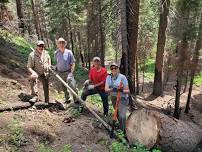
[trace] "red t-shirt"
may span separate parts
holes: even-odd
[[[95,85],[101,82],[102,82],[104,83],[100,86],[99,87],[100,90],[104,90],[105,88],[105,83],[107,75],[107,70],[103,67],[99,70],[97,72],[96,68],[92,67],[89,74],[89,77],[93,84]]]

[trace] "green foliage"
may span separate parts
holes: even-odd
[[[135,144],[133,148],[129,148],[124,144],[121,142],[113,141],[110,148],[112,152],[161,152],[161,150],[157,149],[148,150],[144,145],[140,144],[139,143]]]
[[[81,115],[80,111],[76,108],[71,108],[69,111],[71,115],[75,118],[77,118]]]
[[[63,150],[59,151],[62,152],[72,152],[72,150],[71,145],[68,144],[63,147]]]
[[[0,0],[0,3],[8,3],[10,1],[8,0]]]
[[[43,144],[39,144],[37,148],[37,151],[40,152],[55,152],[55,151],[48,147]],[[64,145],[63,149],[58,152],[72,152],[72,150],[71,145],[67,144],[65,145]]]
[[[19,52],[24,58],[27,58],[28,54],[32,51],[30,48],[31,45],[33,48],[33,44],[32,44],[27,41],[26,40],[25,38],[18,36],[7,31],[2,29],[0,29],[0,38],[3,38],[4,39],[16,48]]]
[[[202,85],[202,71],[197,75],[195,76],[194,80],[194,84],[200,86],[198,85]]]
[[[8,125],[8,127],[11,132],[11,134],[9,138],[9,142],[13,144],[14,146],[19,147],[21,144],[23,140],[23,132],[21,127],[20,126],[19,120],[17,119],[12,119]]]
[[[55,152],[53,150],[47,147],[43,144],[39,144],[37,148],[38,150],[36,151],[41,152]]]
[[[107,146],[109,143],[109,141],[105,139],[102,138],[98,140],[98,142],[100,145]]]
[[[84,69],[84,68],[77,64],[76,65],[74,75],[76,80],[78,81],[83,80],[87,80],[88,78],[88,71]]]
[[[111,147],[112,148],[110,148],[112,152],[127,152],[128,150],[128,148],[122,143],[115,141],[113,143],[112,141]]]
[[[145,65],[146,66],[145,69],[145,76],[148,80],[152,80],[154,77],[155,62],[155,60],[153,59],[148,59]]]
[[[202,4],[202,1],[200,0],[178,0],[175,7],[176,7],[177,12],[174,12],[178,14],[172,19],[173,24],[172,22],[171,27],[171,33],[175,38],[182,39],[182,37],[186,35],[186,39],[190,40],[194,40],[196,38],[198,31],[198,27],[200,16],[200,12]]]
[[[52,65],[55,65],[56,64],[56,60],[55,59],[54,54],[56,50],[57,49],[51,48],[47,49],[47,50],[51,58]]]

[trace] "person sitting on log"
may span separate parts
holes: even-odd
[[[49,77],[48,79],[49,73],[49,66],[51,66],[51,59],[48,53],[44,48],[44,42],[42,41],[38,41],[36,50],[34,50],[29,54],[27,66],[28,69],[31,74],[29,81],[30,82],[31,90],[31,95],[34,97],[29,101],[34,102],[36,102],[38,99],[38,95],[37,80],[39,80],[42,82],[44,91],[45,102],[49,103]]]
[[[119,90],[121,92],[120,99],[120,103],[118,106],[118,117],[120,128],[121,130],[125,132],[126,120],[126,116],[127,106],[129,102],[129,98],[128,95],[130,91],[129,92],[128,82],[127,78],[122,74],[120,74],[118,65],[115,63],[114,63],[110,65],[111,74],[107,76],[105,87],[105,91],[109,93],[110,93],[111,99],[114,108],[114,110],[116,105],[117,99],[117,95]],[[121,83],[121,87],[120,85]]]
[[[93,60],[93,66],[90,70],[89,75],[89,80],[87,80],[84,84],[84,88],[81,96],[82,100],[86,101],[87,96],[97,94],[99,94],[101,98],[103,103],[104,115],[108,115],[108,111],[109,107],[108,102],[108,95],[105,91],[105,83],[107,75],[107,71],[106,68],[102,67],[101,64],[101,59],[98,57],[94,57]],[[83,108],[82,109],[83,111]]]

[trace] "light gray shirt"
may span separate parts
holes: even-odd
[[[62,53],[58,48],[58,51],[57,49],[55,53],[56,65],[57,69],[59,72],[63,72],[70,71],[71,69],[72,64],[76,63],[75,62],[75,59],[71,50],[65,49],[66,50]]]

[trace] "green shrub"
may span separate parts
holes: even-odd
[[[11,133],[9,138],[9,142],[15,146],[18,147],[22,144],[23,138],[23,131],[21,127],[20,126],[19,120],[15,119],[12,119],[8,125],[8,127]]]

